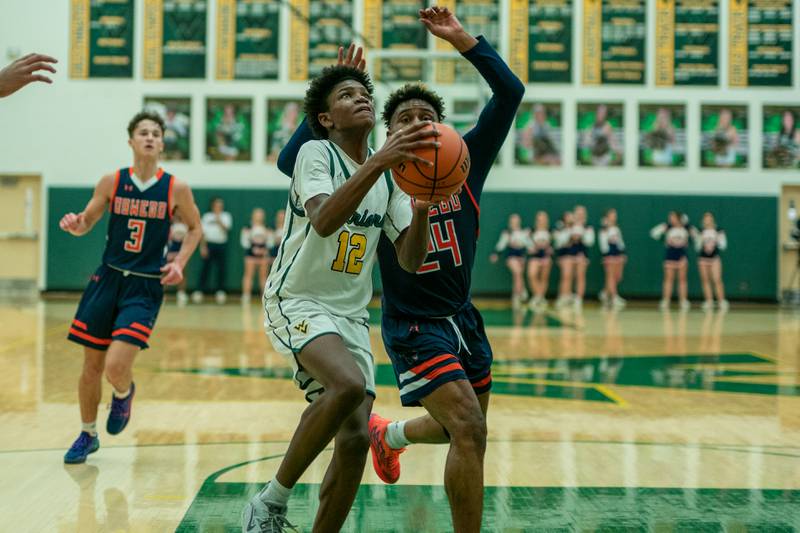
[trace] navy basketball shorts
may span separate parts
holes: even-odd
[[[92,276],[79,304],[75,317],[69,329],[68,339],[85,346],[99,350],[107,350],[113,340],[119,340],[146,349],[163,299],[164,291],[159,279],[142,277],[132,274],[127,275],[102,264]]]
[[[486,335],[482,318],[477,309],[470,305],[452,317],[437,319],[399,318],[384,315],[382,321],[382,336],[387,353],[391,359],[403,406],[419,406],[421,400],[446,383],[458,380],[468,380],[477,395],[490,391],[492,380],[491,375],[492,351]]]

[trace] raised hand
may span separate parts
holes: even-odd
[[[348,48],[345,54],[344,48],[340,46],[338,50],[338,60],[337,65],[342,65],[355,68],[361,71],[365,71],[366,63],[364,55],[364,49],[360,46],[356,46],[355,43],[351,43]]]
[[[58,63],[56,59],[46,55],[32,53],[18,59],[0,71],[0,97],[6,97],[32,82],[39,81],[50,84],[53,81],[48,77],[36,72],[43,70],[55,73],[56,71],[51,65],[51,63]]]
[[[433,163],[416,155],[414,151],[418,149],[433,148],[438,148],[442,144],[431,138],[441,135],[438,131],[424,129],[432,124],[430,121],[420,121],[408,127],[400,129],[388,137],[386,142],[374,156],[380,164],[383,169],[391,168],[405,161],[412,161],[431,167]]]
[[[472,48],[478,41],[465,31],[462,25],[455,15],[446,7],[433,6],[428,8],[419,10],[419,20],[425,25],[429,32],[435,36],[445,40],[451,44],[460,52],[464,52]]]

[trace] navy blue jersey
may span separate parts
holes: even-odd
[[[383,288],[383,314],[389,316],[432,317],[450,316],[469,305],[472,268],[475,259],[479,226],[479,203],[485,180],[514,120],[517,109],[524,93],[524,86],[485,39],[478,36],[478,43],[462,55],[479,71],[494,93],[482,111],[475,127],[464,135],[463,139],[469,150],[471,162],[470,172],[461,193],[431,208],[430,224],[431,235],[427,257],[420,271],[414,274],[406,272],[399,265],[393,243],[383,234],[378,244],[378,257]],[[283,173],[291,176],[297,154],[302,144],[313,138],[310,129],[304,121],[281,152],[277,164]]]
[[[164,264],[173,208],[172,193],[174,177],[160,169],[156,176],[158,181],[143,191],[131,180],[132,168],[123,168],[116,173],[116,183],[109,207],[110,214],[103,263],[119,269],[140,273],[157,275]]]

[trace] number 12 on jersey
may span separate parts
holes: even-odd
[[[367,239],[366,235],[358,233],[351,233],[348,231],[341,231],[338,237],[338,248],[336,257],[331,265],[331,270],[338,272],[343,272],[356,275],[361,272],[363,265],[363,258],[366,252],[367,246]]]

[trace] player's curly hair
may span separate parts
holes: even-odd
[[[417,82],[406,84],[391,94],[385,104],[383,110],[381,117],[386,127],[389,129],[392,117],[400,104],[406,101],[414,99],[422,100],[428,103],[432,106],[438,117],[439,122],[443,121],[445,117],[444,108],[444,103],[441,97],[421,82]]]
[[[313,134],[318,138],[323,139],[328,138],[328,130],[318,121],[318,114],[328,111],[328,103],[327,99],[332,89],[339,83],[349,79],[354,80],[363,85],[369,94],[373,94],[374,88],[368,74],[353,67],[341,65],[325,67],[318,76],[312,80],[306,92],[304,103],[304,111]]]
[[[130,121],[127,127],[128,136],[132,139],[133,133],[140,122],[144,120],[150,120],[158,124],[163,135],[165,131],[165,123],[162,117],[158,113],[151,111],[141,111],[134,116]]]

